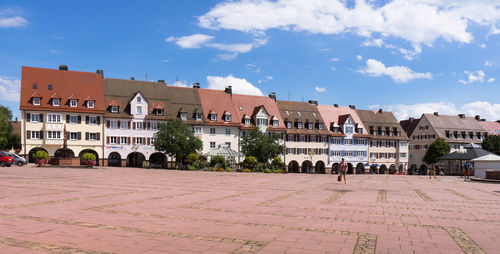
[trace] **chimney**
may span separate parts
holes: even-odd
[[[314,100],[310,100],[308,101],[310,104],[317,105],[318,105],[318,101]]]
[[[475,115],[475,119],[478,121],[481,121],[480,115]]]
[[[383,109],[380,108],[378,111],[378,113],[383,113]]]
[[[68,66],[66,65],[60,65],[59,68],[59,70],[68,71]]]
[[[355,109],[356,109],[355,105],[349,105],[349,108],[354,110]]]
[[[334,104],[334,107],[338,108],[338,104]]]
[[[135,80],[135,77],[131,77],[130,80]]]
[[[481,119],[482,122],[485,122],[487,120],[485,119]]]
[[[436,116],[439,116],[439,113],[438,112],[434,112],[435,117]]]
[[[158,80],[158,83],[165,83],[165,80]]]
[[[276,101],[276,93],[275,92],[271,92],[269,95],[269,98],[274,99],[272,100]]]
[[[15,121],[17,124],[18,120],[18,117],[15,117]]]
[[[227,86],[224,91],[229,94],[232,95],[232,86]]]
[[[414,117],[410,117],[409,120],[410,123],[414,121],[415,120]]]
[[[193,84],[193,88],[199,89],[200,87],[200,83],[198,82],[194,83]]]
[[[463,119],[465,119],[465,114],[458,114],[459,117]]]
[[[100,69],[96,70],[96,74],[100,75],[103,79],[104,77],[103,70],[98,70]]]

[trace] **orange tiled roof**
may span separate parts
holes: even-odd
[[[224,125],[237,126],[241,123],[237,116],[237,112],[232,100],[231,97],[236,95],[231,95],[225,92],[220,90],[198,89],[199,94],[202,106],[205,113],[204,117],[207,123],[213,125]],[[229,122],[224,121],[224,114],[227,113],[231,114],[231,121]],[[209,115],[211,114],[217,114],[217,121],[211,121]]]
[[[276,101],[266,96],[260,96],[244,95],[234,94],[232,97],[237,113],[238,122],[243,126],[243,119],[247,116],[253,117],[254,110],[258,107],[263,106],[271,118],[276,117],[278,121],[278,127],[275,127],[270,124],[268,129],[270,130],[285,131],[285,125],[282,118]],[[244,128],[253,128],[254,124],[249,127]]]

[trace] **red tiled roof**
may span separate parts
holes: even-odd
[[[231,98],[232,96],[234,97],[236,95],[231,95],[223,91],[219,90],[197,89],[198,90],[202,106],[205,113],[205,117],[207,124],[224,125],[239,125],[241,119],[238,119],[236,109]],[[215,112],[226,112],[226,111],[232,115],[230,122],[224,122],[223,115],[219,114],[217,116],[217,121],[211,121],[209,115],[210,114],[218,114]]]
[[[355,109],[348,108],[350,107],[338,106],[338,107],[326,105],[318,105],[318,109],[327,127],[331,127],[332,123],[336,123],[339,125],[343,124],[343,121],[341,124],[341,116],[350,115],[352,118],[355,124],[357,124],[357,128],[363,128],[362,134],[369,135],[368,131],[359,117]]]
[[[162,102],[152,102],[153,107],[153,111],[155,109],[164,109],[165,107],[164,108],[164,103]]]
[[[90,95],[84,100],[87,101],[96,101],[95,97],[91,95]]]
[[[482,126],[487,129],[489,134],[492,135],[500,135],[500,124],[499,122],[485,121],[481,121]]]
[[[253,117],[253,113],[256,107],[263,106],[267,112],[271,117],[276,117],[278,121],[278,127],[276,127],[269,125],[269,130],[274,130],[281,131],[286,130],[285,125],[282,118],[276,101],[266,96],[260,96],[244,95],[234,94],[232,97],[234,105],[236,109],[237,113],[238,122],[241,123],[245,116],[245,115]]]
[[[68,100],[78,100],[79,99],[75,94],[71,94],[68,98]]]
[[[56,93],[55,93],[49,98],[54,99],[52,98],[57,98],[61,99],[63,97],[60,96]]]
[[[104,113],[104,100],[102,76],[95,73],[74,71],[66,71],[54,69],[39,68],[22,66],[22,73],[21,85],[20,110],[37,110],[83,112]],[[91,95],[96,97],[94,108],[87,108],[82,101],[77,107],[72,107],[63,101],[58,107],[53,106],[49,99],[42,98],[50,98],[55,92],[63,98],[68,98],[72,95],[75,97],[85,98]],[[41,105],[36,106],[31,103],[31,99],[33,96],[41,98]],[[47,89],[50,83],[53,90]],[[35,83],[37,84],[37,89],[32,88]]]
[[[107,103],[108,107],[111,106],[116,106],[121,107],[121,102],[118,100],[108,100]]]

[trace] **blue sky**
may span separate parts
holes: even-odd
[[[232,85],[237,93],[260,94],[277,93],[278,99],[305,101],[314,99],[323,104],[355,105],[359,108],[366,108],[392,110],[400,119],[436,111],[445,114],[479,114],[491,121],[500,119],[500,16],[499,1],[464,0],[455,2],[442,0],[344,1],[329,0],[257,1],[153,1],[124,3],[120,1],[16,1],[3,0],[0,5],[0,104],[9,106],[18,117],[21,66],[56,68],[61,64],[67,64],[71,70],[87,71],[104,70],[105,77],[146,79],[151,80],[165,79],[168,84],[183,86],[199,81],[203,87],[221,89],[226,85]]]

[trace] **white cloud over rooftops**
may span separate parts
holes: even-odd
[[[221,76],[207,76],[208,89],[224,90],[228,86],[232,86],[232,91],[234,94],[238,94],[253,95],[262,96],[264,95],[261,90],[243,78],[238,78],[231,75],[225,77]]]
[[[368,59],[366,62],[366,66],[357,72],[370,76],[377,77],[385,75],[390,77],[394,81],[398,83],[407,83],[412,80],[417,79],[431,79],[433,78],[432,74],[428,72],[424,73],[414,72],[409,68],[405,66],[395,66],[387,67],[381,62],[374,59]]]

